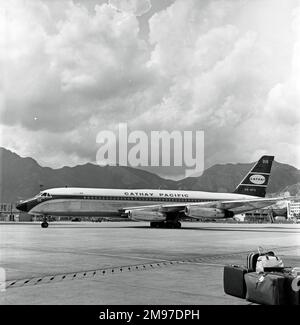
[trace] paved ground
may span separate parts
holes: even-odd
[[[300,225],[289,224],[281,225],[268,224],[262,225],[223,224],[207,223],[183,223],[183,229],[150,229],[146,223],[123,222],[121,223],[103,222],[101,223],[52,223],[48,229],[43,229],[37,224],[0,224],[0,267],[6,272],[6,290],[0,293],[0,304],[175,304],[248,304],[248,302],[224,294],[222,282],[223,268],[224,264],[245,264],[247,252],[262,246],[268,249],[273,248],[283,259],[286,265],[300,266]]]

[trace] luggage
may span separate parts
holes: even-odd
[[[265,267],[266,268],[284,268],[284,264],[282,260],[277,256],[264,255],[260,255],[257,260],[256,267],[256,272],[259,273],[266,271]]]
[[[259,251],[255,253],[253,252],[249,253],[247,257],[247,267],[249,271],[250,272],[254,272],[256,271],[256,267],[257,261],[260,255],[261,256],[275,256],[274,252],[272,251],[270,251],[263,253],[261,247],[259,247],[258,250]]]
[[[224,267],[223,278],[223,282],[224,292],[227,294],[237,297],[245,299],[246,295],[246,283],[245,285],[244,275],[248,272],[247,268],[243,266],[233,265],[227,265]]]
[[[277,274],[284,276],[285,280],[284,286],[284,290],[286,297],[286,304],[289,305],[299,305],[300,303],[300,279],[299,275],[298,278],[293,272],[294,269],[290,268],[283,268],[283,270],[279,272],[271,273],[279,275]]]
[[[274,274],[270,273],[264,274],[259,274],[255,272],[245,273],[245,280],[247,292],[246,293],[246,299],[252,302],[265,305],[283,305],[288,303],[285,292],[285,285],[286,281],[285,277],[281,274]]]
[[[249,253],[247,257],[247,267],[249,271],[250,272],[254,272],[256,270],[256,266],[257,260],[259,256],[259,253],[257,253],[251,252],[253,253]]]
[[[297,277],[295,276],[300,276],[300,267],[294,267],[291,271],[291,272],[293,275],[293,276]]]
[[[285,268],[286,267],[264,267],[264,271],[265,273],[270,272],[284,272]]]
[[[284,267],[283,261],[275,255],[273,251],[263,252],[261,248],[259,248],[257,253],[253,252],[247,255],[247,266],[230,265],[224,266],[223,280],[224,292],[230,295],[241,298],[245,298],[249,301],[260,304],[267,305],[300,305],[300,267]]]
[[[285,284],[284,289],[286,293],[287,297],[287,304],[290,305],[300,305],[300,283],[298,285],[297,282],[297,278],[299,282],[300,282],[300,278],[298,275],[298,278],[294,276],[290,273],[284,273],[285,280]]]

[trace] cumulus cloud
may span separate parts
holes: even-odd
[[[299,2],[295,0],[282,1],[278,0],[219,0],[213,1],[177,0],[155,13],[149,20],[149,38],[140,37],[140,22],[139,17],[151,9],[151,1],[122,0],[94,1],[93,10],[79,0],[54,2],[38,0],[14,0],[0,5],[0,65],[2,74],[0,87],[0,107],[2,134],[1,144],[24,155],[32,156],[45,165],[57,166],[95,160],[97,151],[96,136],[99,131],[117,128],[118,123],[128,121],[130,130],[195,130],[205,130],[205,156],[206,168],[214,163],[256,160],[261,153],[275,154],[278,160],[300,166],[299,151],[299,105],[300,45]],[[179,177],[181,171],[170,169],[173,176]],[[170,173],[165,169],[157,171],[164,175]]]
[[[109,0],[109,4],[113,6],[115,8],[119,10],[134,14],[134,15],[139,16],[140,16],[148,12],[151,8],[151,1],[149,0]]]
[[[151,71],[143,64],[147,58],[146,46],[144,42],[138,39],[138,23],[135,17],[123,12],[118,12],[109,5],[95,6],[95,14],[90,14],[85,7],[70,2],[65,7],[66,19],[56,23],[50,20],[48,26],[40,23],[41,15],[35,15],[36,7],[44,8],[44,4],[37,1],[26,1],[26,6],[17,6],[24,2],[16,1],[12,6],[6,8],[6,14],[12,17],[12,21],[8,21],[8,30],[2,46],[3,52],[1,59],[4,72],[4,78],[6,101],[6,106],[2,113],[3,122],[10,125],[18,123],[28,128],[45,129],[61,132],[76,127],[81,121],[85,121],[93,114],[104,114],[103,108],[107,108],[105,101],[114,98],[125,98],[147,87],[152,78]],[[45,10],[44,16],[48,17],[52,14]],[[55,30],[54,34],[47,31]],[[38,120],[33,119],[37,116]]]
[[[156,15],[150,20],[150,40],[154,47],[148,64],[157,68],[164,76],[168,76],[171,85],[165,95],[163,101],[144,114],[144,122],[148,124],[150,129],[158,123],[164,128],[168,128],[175,123],[186,129],[205,129],[205,156],[207,165],[217,162],[232,161],[239,155],[239,161],[256,160],[261,152],[273,154],[281,161],[293,163],[299,166],[299,144],[296,130],[299,126],[295,116],[299,114],[297,109],[299,92],[295,85],[299,75],[295,64],[290,62],[299,60],[299,56],[296,52],[298,35],[295,30],[299,30],[296,15],[293,11],[296,3],[292,1],[283,5],[277,1],[254,1],[255,4],[245,1],[223,1],[201,2],[190,0],[177,1],[163,12]],[[289,154],[278,143],[294,143]],[[275,119],[270,118],[276,114],[285,116],[286,123],[279,118]],[[273,128],[281,130],[280,134],[272,133]],[[293,35],[291,31],[291,21],[294,31]],[[284,100],[285,106],[280,105]],[[292,127],[293,122],[298,126]]]

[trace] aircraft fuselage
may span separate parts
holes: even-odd
[[[195,191],[159,190],[110,189],[84,188],[53,188],[42,192],[33,198],[21,202],[16,208],[34,215],[71,216],[122,216],[127,208],[133,207],[165,204],[181,204],[185,205],[189,203],[230,200],[252,199],[255,197],[246,195],[227,193],[219,193]]]

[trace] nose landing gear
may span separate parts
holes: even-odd
[[[49,224],[47,221],[47,216],[44,216],[43,221],[41,224],[41,227],[44,228],[48,228]]]

